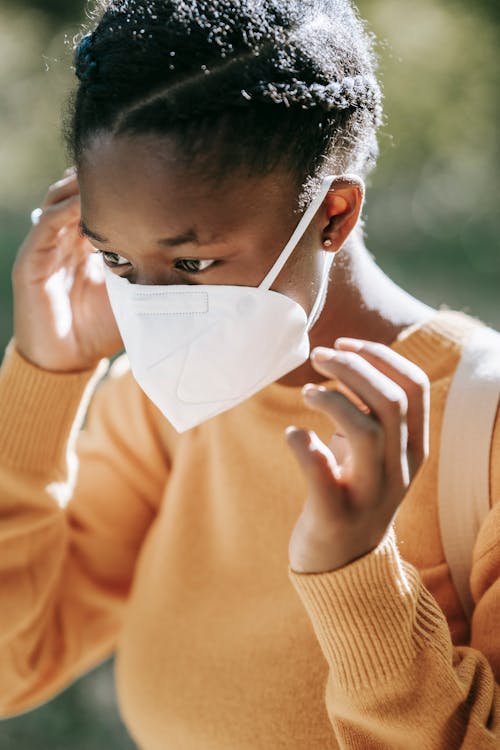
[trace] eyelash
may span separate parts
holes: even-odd
[[[194,259],[182,258],[175,261],[175,267],[182,271],[182,272],[194,275],[201,273],[209,268],[213,267],[217,261],[212,259]],[[117,253],[107,251],[97,250],[100,253],[108,267],[115,268],[119,268],[129,264],[129,262]],[[177,264],[182,263],[209,263],[210,265],[204,268],[198,269],[190,268],[178,268]],[[122,258],[126,263],[110,262],[109,256],[116,260]]]

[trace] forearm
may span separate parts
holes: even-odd
[[[76,466],[71,444],[78,431],[88,402],[97,380],[103,374],[104,366],[95,371],[72,374],[54,374],[39,369],[26,362],[15,350],[11,342],[0,371],[0,546],[2,552],[0,559],[0,672],[2,676],[0,692],[0,712],[4,711],[14,697],[33,688],[34,683],[49,671],[48,655],[64,650],[60,641],[64,606],[65,588],[62,580],[71,572],[67,559],[69,528],[64,508],[74,483]]]
[[[364,748],[395,747],[416,748],[489,750],[497,747],[500,734],[500,694],[488,659],[479,651],[468,647],[454,648],[445,616],[430,593],[423,585],[417,570],[400,558],[392,528],[377,549],[352,564],[332,573],[316,574],[289,574],[309,614],[319,642],[330,667],[326,703],[332,726],[343,748]]]

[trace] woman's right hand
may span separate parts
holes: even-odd
[[[76,173],[70,168],[61,180],[51,185],[41,206],[43,212],[37,225],[33,226],[19,249],[12,271],[12,280],[14,295],[14,340],[18,352],[36,366],[48,370],[62,372],[74,372],[92,368],[104,357],[112,356],[124,347],[110,305],[105,285],[102,260],[90,243],[79,231],[80,213],[80,196]]]

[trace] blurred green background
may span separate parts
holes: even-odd
[[[419,0],[362,0],[357,4],[379,39],[380,72],[385,92],[386,123],[380,135],[381,154],[378,168],[370,179],[365,213],[369,248],[381,267],[401,286],[430,305],[462,310],[500,329],[499,185],[499,108],[500,62],[497,49],[500,32],[500,3],[496,0]],[[67,164],[60,134],[61,109],[73,81],[70,46],[85,14],[85,4],[74,0],[1,0],[0,11],[0,352],[4,349],[12,330],[10,271],[16,251],[28,229],[30,210],[39,204],[49,184],[59,178]],[[116,710],[112,665],[109,659],[48,704],[17,718],[0,722],[0,750],[96,750],[105,746],[108,750],[134,748]]]

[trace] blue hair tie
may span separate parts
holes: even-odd
[[[80,41],[76,49],[75,58],[75,72],[80,81],[84,83],[91,83],[96,79],[98,68],[98,64],[93,55],[93,34],[88,32]]]

